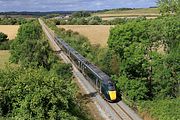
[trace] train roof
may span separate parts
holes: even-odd
[[[110,82],[111,82],[110,79],[111,78],[96,66],[93,64],[92,64],[85,58],[70,46],[63,40],[60,38],[58,38],[58,39],[64,47],[65,47],[70,50],[70,51],[73,55],[77,57],[77,59],[81,61],[83,63],[84,63],[85,66],[89,68],[92,72],[102,80],[103,80],[104,83],[107,84]]]

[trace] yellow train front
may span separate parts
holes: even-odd
[[[111,102],[113,102],[117,100],[117,94],[115,86],[111,81],[108,81],[108,83],[102,83],[101,90],[101,92],[105,98],[107,100]]]

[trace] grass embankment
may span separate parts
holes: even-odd
[[[159,118],[161,120],[179,120],[180,116],[180,107],[179,109],[180,101],[180,97],[173,99],[156,100],[152,101],[146,101],[141,103],[140,106],[140,111],[145,114],[143,116],[145,117],[147,115],[146,113],[146,112],[148,113],[149,113],[151,117],[155,118]],[[144,111],[145,111],[147,111],[145,112]]]
[[[109,31],[111,27],[114,27],[110,25],[62,25],[57,27],[61,28],[59,27],[66,29],[64,30],[69,30],[69,29],[75,32],[77,32],[82,35],[88,38],[88,39],[92,45],[100,45],[102,47],[106,47],[107,45],[107,43],[109,35]]]
[[[9,50],[0,50],[0,69],[6,68],[5,67],[6,63],[8,63],[10,55],[10,54]]]

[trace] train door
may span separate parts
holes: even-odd
[[[80,70],[81,68],[81,63],[78,59],[78,63],[77,66]]]
[[[70,50],[68,50],[68,56],[70,59]]]
[[[97,78],[96,81],[96,87],[99,91],[101,94],[101,83],[100,79]]]

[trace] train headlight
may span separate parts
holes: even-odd
[[[110,100],[113,100],[111,101],[116,100],[117,96],[116,95],[116,91],[107,91],[109,92]]]

